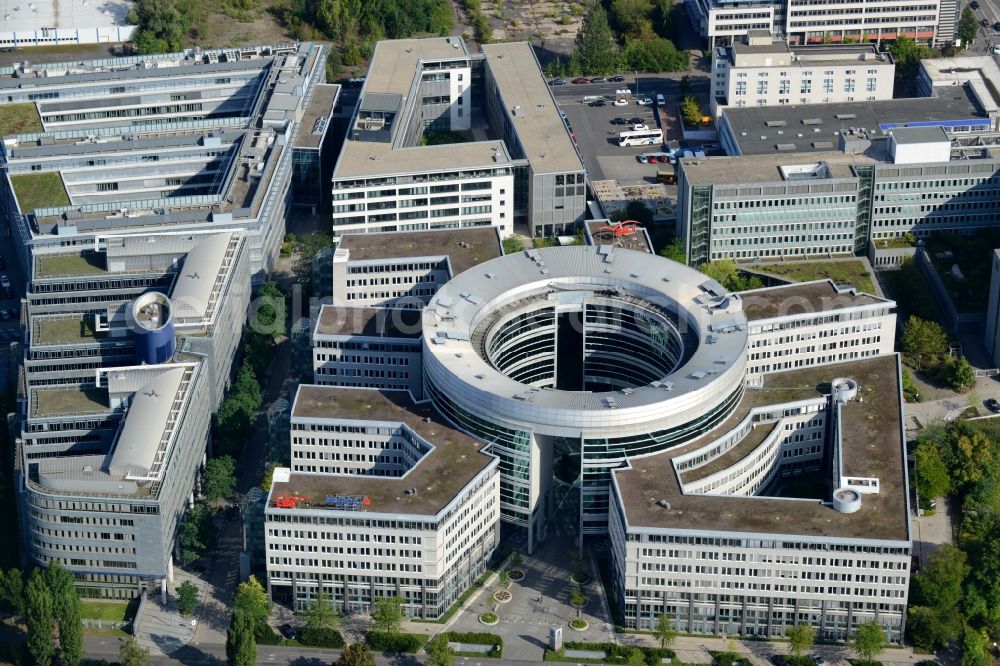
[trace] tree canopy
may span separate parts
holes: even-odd
[[[683,239],[679,237],[675,237],[659,251],[660,256],[682,264],[686,264],[687,258],[685,245]]]
[[[654,637],[659,641],[661,649],[669,648],[676,639],[677,633],[675,629],[673,620],[667,614],[660,614],[657,618],[653,633]]]
[[[227,455],[216,458],[210,459],[206,464],[203,474],[202,490],[206,500],[211,501],[228,498],[233,495],[236,483],[235,472],[235,460]]]
[[[815,640],[816,633],[812,626],[808,624],[797,624],[788,630],[787,635],[789,641],[791,653],[797,657],[801,656],[810,650]]]
[[[724,259],[702,264],[698,267],[700,271],[718,282],[729,291],[742,291],[764,287],[763,281],[757,276],[743,276],[736,264],[732,260]]]
[[[51,666],[56,654],[54,639],[55,627],[52,596],[41,569],[35,569],[29,579],[26,589],[27,648],[37,666]]]
[[[180,615],[191,615],[197,606],[199,594],[199,590],[197,586],[190,581],[185,581],[176,588],[177,601]]]
[[[917,43],[914,39],[907,37],[899,37],[889,45],[888,49],[895,63],[895,75],[897,80],[909,80],[916,76],[920,60],[930,56],[931,52],[928,47]]]
[[[130,638],[121,643],[118,661],[121,666],[148,666],[149,650],[140,646],[134,639]]]
[[[197,504],[185,513],[183,521],[178,529],[178,544],[179,558],[182,563],[188,563],[200,558],[210,551],[215,542],[216,532],[211,511],[203,504]]]
[[[226,652],[228,666],[255,666],[257,652],[255,639],[254,618],[243,608],[235,607],[232,613],[226,641]]]
[[[609,25],[607,15],[601,3],[595,3],[584,19],[576,40],[576,53],[582,72],[589,75],[603,75],[612,73],[616,67],[617,61],[614,38]]]
[[[887,637],[884,629],[876,620],[870,620],[859,625],[852,641],[852,647],[858,655],[865,663],[870,664],[883,652],[887,644]]]
[[[943,327],[935,321],[926,320],[917,316],[909,316],[906,321],[900,341],[902,351],[908,355],[927,354],[943,354],[948,352],[949,346],[949,336]]]
[[[347,646],[342,652],[340,657],[336,663],[336,666],[375,666],[375,662],[373,654],[367,644],[363,643],[356,643]]]
[[[975,39],[978,33],[979,27],[979,22],[974,12],[970,7],[966,6],[962,11],[960,18],[957,32],[964,48],[968,48]]]
[[[392,597],[375,599],[375,608],[371,615],[374,629],[379,632],[390,634],[399,633],[404,616],[402,605],[402,599],[397,596]]]

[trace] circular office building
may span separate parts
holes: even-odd
[[[438,290],[423,314],[425,387],[440,411],[461,428],[487,442],[501,461],[501,509],[505,520],[528,527],[530,535],[557,506],[569,525],[586,533],[606,532],[610,471],[630,458],[656,453],[694,439],[724,421],[742,396],[748,331],[740,300],[696,270],[653,255],[609,246],[571,246],[528,251],[495,259],[465,271]],[[579,512],[565,511],[567,501],[578,502]]]

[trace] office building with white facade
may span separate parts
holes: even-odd
[[[776,106],[794,104],[812,104],[861,100],[872,101],[892,99],[895,68],[891,55],[874,45],[831,45],[794,47],[766,32],[751,32],[746,39],[726,47],[715,47],[712,52],[712,72],[710,96],[713,114],[719,116],[726,107]]]
[[[484,44],[482,54],[470,53],[461,37],[380,41],[377,46],[333,176],[333,234],[409,231],[493,226],[504,236],[511,234],[515,221],[529,224],[535,236],[549,236],[570,230],[584,217],[586,171],[528,43]],[[454,134],[463,135],[457,143]]]
[[[877,137],[865,130],[838,137],[844,152],[794,152],[796,146],[820,143],[817,139],[776,136],[777,141],[789,141],[789,150],[774,154],[679,160],[678,209],[679,230],[685,239],[688,261],[691,265],[718,259],[742,261],[862,254],[885,243],[909,235],[923,237],[936,232],[970,233],[979,228],[996,226],[1000,209],[1000,135],[993,132],[950,134],[930,121],[927,125],[888,129]],[[802,124],[783,130],[789,133],[808,129]]]
[[[32,255],[91,247],[97,236],[244,229],[252,272],[258,280],[272,267],[285,234],[285,217],[293,201],[293,171],[309,168],[310,159],[292,159],[297,150],[316,152],[311,138],[323,113],[311,104],[315,87],[325,77],[325,51],[320,45],[304,44],[137,56],[97,61],[38,64],[24,62],[0,69],[0,113],[14,113],[24,121],[4,138],[0,204],[26,274]]]
[[[198,473],[205,458],[211,416],[229,385],[235,351],[241,337],[250,298],[249,256],[243,230],[237,228],[197,233],[99,236],[85,252],[71,246],[64,251],[33,254],[24,306],[25,346],[19,385],[18,434],[15,459],[24,563],[58,562],[73,572],[81,595],[129,599],[143,592],[163,591],[171,578],[177,528],[195,493]]]
[[[723,46],[737,41],[752,31],[766,31],[782,37],[793,44],[832,43],[884,42],[906,37],[934,46],[945,46],[955,41],[959,5],[956,0],[913,1],[885,6],[872,0],[863,0],[847,5],[829,0],[754,0],[750,2],[729,2],[725,0],[696,0],[686,4],[694,27],[711,46]]]
[[[841,640],[860,622],[874,615],[898,642],[905,612],[910,547],[898,367],[892,348],[895,303],[823,281],[732,294],[694,270],[658,257],[612,245],[533,249],[490,260],[458,275],[435,292],[421,314],[423,391],[441,417],[479,442],[497,460],[499,520],[526,529],[529,552],[552,532],[611,536],[613,576],[627,626],[645,628],[661,613],[667,613],[680,631],[778,636],[794,623],[796,609],[827,638]],[[793,589],[774,582],[776,567],[737,573],[688,563],[685,559],[721,559],[732,548],[751,548],[761,563],[777,558],[799,571],[840,582],[840,561],[793,560],[786,549],[854,552],[871,522],[883,521],[885,534],[874,534],[870,559],[893,571],[891,581],[864,575],[823,604],[813,602],[827,593],[809,583]],[[339,507],[341,494],[358,498],[357,516],[375,519],[358,466],[400,464],[381,451],[347,457],[319,444],[333,429],[302,440],[293,416],[292,473],[352,476],[325,479],[323,501]],[[683,521],[649,522],[622,488],[641,465],[661,466],[638,495],[658,509],[681,502]],[[362,403],[331,404],[322,414],[337,419],[376,411]],[[289,486],[298,515],[321,495],[303,484]],[[650,551],[634,545],[690,538],[699,549]],[[688,584],[664,573],[674,566],[712,579]],[[302,560],[307,580],[327,572],[314,561]],[[861,454],[876,444],[888,452],[872,463]],[[285,599],[306,599],[287,590],[296,576],[282,572]],[[881,421],[876,433],[868,427],[870,409],[877,409]],[[716,511],[714,495],[726,495],[732,501]],[[746,579],[739,591],[729,581]],[[363,390],[342,388],[348,397]],[[858,419],[855,404],[867,410]]]
[[[265,511],[265,532],[268,592],[273,600],[301,609],[321,593],[347,612],[370,612],[377,598],[400,596],[408,616],[429,619],[438,618],[481,576],[499,541],[499,487],[498,460],[482,452],[483,444],[443,422],[428,403],[416,404],[407,392],[304,385],[298,388],[291,415],[291,468],[276,468]]]
[[[503,253],[499,228],[490,227],[417,232],[345,235],[338,238],[332,266],[332,303],[342,307],[369,307],[422,308],[439,288],[453,277],[480,263],[498,257]]]

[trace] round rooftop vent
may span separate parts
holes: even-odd
[[[861,509],[861,496],[859,492],[853,489],[844,487],[836,490],[833,495],[833,506],[838,512],[845,513],[854,513]]]

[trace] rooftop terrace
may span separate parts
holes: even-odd
[[[37,209],[70,205],[70,200],[59,172],[46,172],[22,174],[13,174],[10,178],[21,212],[26,213]],[[0,114],[2,116],[4,107],[0,106]]]
[[[56,416],[103,413],[110,410],[107,390],[103,388],[78,386],[70,386],[66,388],[37,388],[32,390],[30,398],[31,406],[30,416],[42,418]]]
[[[629,525],[694,530],[704,530],[905,541],[909,539],[901,423],[902,419],[897,356],[892,355],[765,376],[764,389],[749,390],[732,417],[711,433],[684,447],[632,461],[632,468],[613,473]],[[852,514],[840,513],[820,502],[762,497],[735,497],[681,494],[671,459],[698,448],[732,429],[755,406],[775,405],[829,394],[831,379],[848,376],[858,382],[863,401],[850,401],[843,409],[844,472],[850,475],[879,477],[880,493],[863,496],[861,510]],[[657,505],[658,500],[668,500],[670,509]],[[750,436],[758,437],[761,425]]]
[[[453,275],[457,275],[476,265],[501,256],[501,246],[497,230],[493,226],[467,229],[421,231],[417,232],[362,234],[350,234],[341,237],[339,249],[350,250],[350,261],[449,256]]]
[[[408,392],[304,385],[299,388],[292,410],[293,423],[301,419],[329,419],[403,423],[435,447],[404,478],[379,478],[375,477],[292,473],[288,482],[274,482],[271,495],[289,494],[320,498],[328,495],[367,496],[372,502],[364,509],[370,512],[436,515],[477,475],[490,465],[494,458],[480,452],[481,444],[476,440],[444,424],[429,403],[414,404]],[[408,488],[416,488],[416,494],[405,494]]]
[[[65,254],[39,254],[34,256],[34,278],[49,278],[67,276],[86,276],[103,274],[107,272],[104,255],[96,252],[81,252]]]
[[[69,316],[37,316],[32,318],[32,345],[78,344],[94,342],[104,337],[103,333],[96,332],[92,317],[84,315],[73,315]]]

